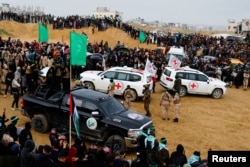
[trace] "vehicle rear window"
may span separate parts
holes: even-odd
[[[170,71],[167,69],[165,69],[164,73],[166,76],[170,76],[171,75],[171,71]]]

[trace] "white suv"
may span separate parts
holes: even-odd
[[[144,85],[149,84],[150,84],[150,89],[152,89],[153,82],[151,77],[150,74],[145,74],[144,75],[143,70],[135,69],[128,67],[124,66],[126,67],[113,67],[105,71],[94,71],[89,70],[84,72],[80,74],[80,79],[81,85],[86,85],[90,89],[91,89],[102,92],[107,93],[108,89],[109,82],[112,77],[115,83],[115,89],[114,94],[117,95],[124,95],[124,93],[128,85],[129,85],[133,92],[133,96],[131,100],[134,101],[139,97],[143,97],[143,93]]]
[[[226,93],[226,83],[218,79],[209,77],[205,74],[199,71],[186,66],[178,69],[174,69],[170,67],[165,67],[160,80],[160,84],[164,87],[169,89],[173,89],[174,83],[176,76],[177,76],[181,79],[182,83],[180,91],[180,96],[184,96],[187,94],[211,95],[212,97],[217,99],[221,97],[222,95]]]

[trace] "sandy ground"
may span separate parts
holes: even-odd
[[[242,89],[230,88],[227,89],[227,93],[220,99],[214,99],[209,96],[199,96],[189,95],[182,98],[180,118],[180,122],[175,123],[171,120],[161,120],[161,110],[159,103],[160,95],[164,90],[157,82],[156,89],[156,93],[152,94],[152,102],[150,106],[152,114],[152,119],[156,127],[156,136],[159,140],[162,136],[167,138],[170,152],[175,151],[176,145],[180,143],[184,145],[187,156],[190,156],[194,150],[201,151],[201,156],[205,159],[208,149],[219,150],[249,150],[250,148],[249,140],[250,136],[250,115],[249,111],[250,105],[249,101],[250,93],[250,89],[247,91],[243,91]],[[13,99],[9,96],[6,98],[0,97],[1,105],[0,112],[6,107],[6,114],[8,118],[15,115],[20,118],[17,126],[24,126],[26,121],[30,121],[28,118],[21,115],[20,111],[14,111],[10,110],[11,103]],[[38,145],[41,144],[49,143],[48,134],[41,134],[31,130],[35,141]],[[143,103],[141,100],[133,103],[132,109],[144,114]],[[171,118],[174,118],[174,113],[171,111]]]
[[[201,151],[201,155],[204,159],[207,155],[207,149],[220,150],[250,150],[250,145],[249,141],[250,137],[250,104],[249,100],[250,94],[250,88],[247,92],[242,89],[230,88],[227,89],[227,93],[220,99],[216,99],[206,96],[196,96],[190,95],[182,98],[181,110],[179,123],[175,123],[170,120],[161,120],[161,109],[159,105],[159,101],[161,94],[164,90],[157,82],[156,91],[152,96],[152,102],[150,106],[152,114],[152,119],[156,127],[156,138],[167,137],[170,152],[175,151],[176,145],[180,143],[184,145],[186,151],[186,155],[190,156],[194,150]],[[104,32],[99,32],[91,33],[91,28],[77,30],[78,33],[84,32],[88,35],[91,43],[98,42],[108,39],[108,43],[112,48],[118,40],[119,40],[127,46],[133,48],[138,46],[140,47],[154,49],[156,45],[139,44],[138,40],[133,40],[126,34],[122,31],[114,28],[110,28]],[[0,23],[0,30],[5,30],[10,34],[6,35],[0,34],[4,38],[10,36],[14,38],[28,41],[37,40],[37,24],[18,24],[14,22],[2,21]],[[16,114],[20,119],[17,126],[24,126],[25,122],[30,120],[26,117],[22,116],[19,111],[14,111],[10,110],[12,99],[11,97],[4,98],[0,95],[0,115],[5,107],[8,118]],[[50,25],[49,28],[50,42],[53,41],[68,42],[70,30],[52,30]],[[35,141],[38,145],[41,144],[49,143],[48,134],[42,134],[32,131]],[[132,109],[144,114],[143,104],[142,100],[137,102],[133,103]],[[171,111],[171,118],[174,118],[174,113]],[[2,89],[4,89],[5,85],[2,85]]]

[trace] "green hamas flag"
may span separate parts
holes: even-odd
[[[140,29],[139,38],[140,42],[142,42],[143,43],[146,39],[146,34],[142,31]]]
[[[44,24],[39,23],[38,27],[39,31],[39,33],[38,37],[39,35],[38,40],[40,42],[48,42],[49,36],[48,32],[48,28],[43,25]]]
[[[86,65],[87,47],[87,41],[88,41],[86,36],[82,34],[79,34],[75,32],[70,32],[70,65],[80,65],[84,66]]]

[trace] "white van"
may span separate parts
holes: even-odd
[[[183,60],[187,58],[186,54],[185,53],[184,48],[180,46],[181,47],[173,46],[172,46],[167,53],[166,56],[167,61],[169,60],[170,56],[170,55],[174,55],[176,57],[182,62],[183,62]]]

